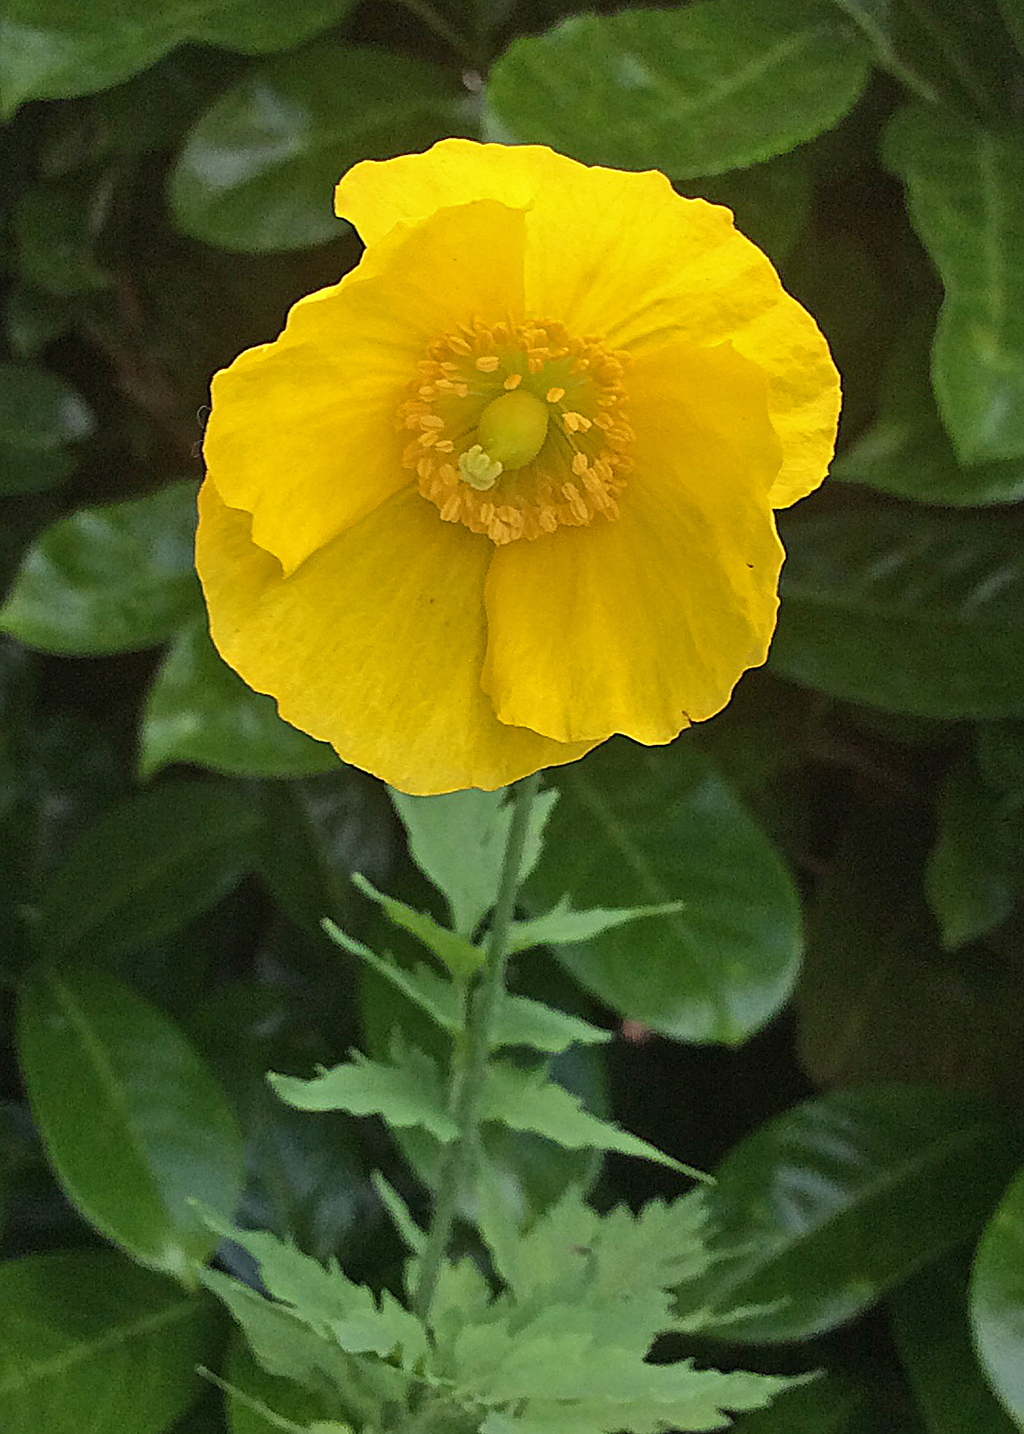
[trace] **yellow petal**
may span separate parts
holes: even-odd
[[[429,794],[469,787],[497,788],[542,767],[575,760],[594,744],[586,742],[563,744],[498,721],[478,682],[485,644],[484,583],[493,548],[488,539],[443,521],[417,492],[401,491],[319,551],[290,576],[283,578],[277,563],[250,540],[248,515],[226,507],[210,482],[201,490],[196,562],[206,593],[214,642],[224,657],[254,689],[274,695],[284,719],[335,747],[342,758],[413,794]]]
[[[768,417],[764,375],[727,346],[705,351],[678,342],[638,361],[634,381],[635,468],[620,499],[621,518],[506,546],[496,554],[486,584],[489,643],[482,681],[502,721],[531,727],[560,741],[599,741],[618,731],[647,743],[667,743],[689,722],[705,719],[724,707],[741,672],[764,661],[774,626],[778,572],[783,558],[768,498],[781,454]]]
[[[447,140],[424,154],[356,165],[337,186],[337,211],[350,219],[369,244],[387,233],[398,220],[420,219],[443,206],[465,203],[472,194],[527,208],[526,302],[535,318],[556,317],[577,333],[596,333],[610,346],[637,352],[659,345],[667,335],[713,346],[726,340],[763,368],[769,380],[769,401],[774,425],[785,450],[773,497],[774,507],[787,506],[822,482],[832,455],[839,407],[839,379],[826,343],[812,318],[785,292],[768,258],[734,228],[728,209],[678,196],[658,172],[632,173],[585,166],[538,146],[477,145],[465,140]]]
[[[341,283],[296,303],[278,341],[247,351],[214,378],[212,406],[204,447],[208,473],[226,505],[252,513],[252,541],[277,557],[286,572],[292,572],[311,554],[411,480],[400,456],[411,435],[397,431],[394,414],[429,342],[480,312],[519,318],[522,311],[523,214],[489,200],[437,212],[417,225],[395,228]]]

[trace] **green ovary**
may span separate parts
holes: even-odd
[[[515,390],[491,401],[482,412],[478,425],[477,438],[480,446],[491,461],[502,465],[506,471],[523,467],[535,458],[542,448],[547,434],[549,411],[548,405],[528,391]]]

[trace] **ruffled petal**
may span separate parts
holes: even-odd
[[[285,330],[276,342],[249,350],[214,378],[212,406],[204,447],[208,473],[226,505],[252,513],[252,540],[279,560],[286,572],[292,572],[311,554],[411,480],[400,456],[410,436],[397,430],[394,414],[429,342],[480,312],[518,318],[522,315],[523,214],[486,199],[433,214],[415,226],[400,225],[339,284],[303,299],[292,308]]]
[[[209,606],[212,637],[222,655],[255,690],[272,693],[285,720],[335,747],[341,757],[411,794],[431,794],[475,786],[493,790],[541,767],[577,760],[593,743],[560,743],[498,721],[478,682],[485,647],[484,582],[493,550],[489,540],[444,522],[416,492],[401,491],[320,550],[287,578],[274,559],[251,541],[249,515],[226,507],[212,483],[201,490],[196,562]]]
[[[464,203],[469,195],[490,197],[515,207],[527,206],[526,303],[534,318],[556,317],[577,333],[596,334],[609,346],[638,353],[679,337],[711,347],[726,340],[766,371],[773,423],[785,450],[772,499],[774,507],[786,506],[814,489],[824,478],[833,452],[840,399],[838,376],[825,341],[812,318],[784,290],[768,258],[734,228],[728,209],[678,196],[660,172],[635,173],[583,166],[540,146],[479,146],[463,140],[446,140],[424,153],[384,162],[366,161],[350,170],[337,187],[338,212],[351,219],[368,244],[388,232],[398,220],[420,219],[442,206]]]
[[[782,556],[768,497],[780,461],[780,448],[768,417],[766,381],[758,369],[728,347],[703,351],[678,342],[638,360],[634,379],[635,468],[620,499],[621,518],[508,545],[495,555],[486,583],[488,643],[482,683],[502,721],[530,727],[560,741],[599,741],[618,731],[647,743],[666,743],[691,721],[705,720],[724,706],[741,672],[764,661],[774,627],[777,583]]]

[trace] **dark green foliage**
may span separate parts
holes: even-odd
[[[712,0],[629,8],[554,0],[167,0],[6,0],[0,27],[0,979],[0,1426],[14,1434],[337,1434],[388,1427],[411,1398],[421,1434],[556,1434],[721,1427],[730,1410],[738,1434],[1001,1434],[1024,1428],[1024,290],[1024,7],[1019,0]],[[289,304],[355,264],[359,240],[332,212],[331,187],[348,163],[422,147],[447,133],[551,143],[583,161],[665,169],[682,190],[728,204],[822,324],[844,375],[845,415],[833,480],[779,523],[788,552],[778,633],[767,670],[745,677],[729,710],[662,750],[617,741],[551,776],[529,837],[508,997],[495,1027],[479,1192],[464,1203],[428,1331],[404,1309],[451,1129],[444,1077],[485,941],[510,820],[500,795],[395,799],[291,726],[222,664],[209,643],[190,549],[210,372],[279,331]],[[776,1385],[707,1369],[739,1363],[775,1373],[822,1372],[760,1408]],[[681,1161],[719,1170],[717,1187],[681,1198]],[[229,1305],[258,1356],[236,1337],[200,1279]]]

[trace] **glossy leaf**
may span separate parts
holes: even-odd
[[[3,363],[0,367],[0,445],[48,451],[87,436],[95,426],[92,415],[82,399],[66,382],[48,370],[34,365]]]
[[[193,1402],[203,1388],[194,1366],[215,1357],[219,1322],[213,1302],[184,1292],[178,1285],[138,1267],[110,1249],[79,1249],[37,1254],[0,1263],[0,1422],[6,1434],[82,1434],[85,1429],[129,1431],[133,1434],[162,1434]]]
[[[511,819],[511,807],[504,791],[486,792],[473,789],[439,796],[413,797],[391,790],[391,798],[408,834],[411,857],[426,877],[436,885],[448,902],[454,928],[463,936],[471,936],[496,901]],[[527,878],[540,857],[544,831],[559,794],[547,791],[535,799],[530,814],[530,825],[522,862],[522,880]]]
[[[942,790],[937,813],[938,831],[925,876],[929,903],[941,927],[945,946],[953,949],[991,930],[1010,915],[1024,892],[1024,812],[1007,811],[1004,796],[984,781],[973,758],[967,755],[951,769]]]
[[[250,863],[249,840],[259,814],[253,799],[241,789],[225,782],[191,779],[146,789],[107,812],[83,834],[43,889],[39,911],[39,938],[50,955],[74,951],[109,960],[123,955],[178,929],[234,889]]]
[[[889,803],[850,799],[825,872],[819,881],[809,912],[807,950],[796,998],[798,1052],[803,1067],[816,1085],[843,1085],[866,1081],[956,1083],[1014,1108],[1023,1094],[1019,1036],[1024,1018],[1024,995],[1017,956],[969,946],[952,954],[943,953],[938,926],[926,903],[923,877],[929,846],[929,809],[900,789]]]
[[[831,478],[864,485],[879,491],[925,503],[964,507],[1019,501],[1024,497],[1024,457],[965,465],[959,461],[939,416],[929,378],[929,355],[934,328],[934,317],[931,308],[918,315],[898,340],[883,373],[878,416],[872,426],[832,465]]]
[[[143,777],[151,776],[165,766],[178,762],[203,767],[229,775],[252,777],[295,777],[337,771],[342,764],[330,746],[312,739],[280,718],[273,698],[254,691],[221,659],[209,638],[205,617],[200,615],[180,629],[155,676],[143,714],[140,736],[140,772]]]
[[[0,26],[0,113],[9,115],[26,99],[79,95],[107,88],[144,69],[174,47],[194,40],[254,54],[292,46],[338,20],[351,6],[354,0],[292,0],[287,6],[253,5],[244,0],[173,0],[156,8],[142,0],[97,0],[85,7],[76,0],[8,0]]]
[[[801,1387],[781,1393],[767,1409],[742,1415],[730,1427],[731,1434],[880,1434],[879,1413],[869,1391],[852,1380],[826,1374]],[[900,1434],[911,1434],[901,1427]]]
[[[1024,1176],[1024,1172],[1017,1174],[983,1233],[977,1252],[970,1289],[970,1316],[975,1345],[991,1386],[1019,1428],[1024,1429]]]
[[[889,1299],[889,1311],[896,1347],[931,1434],[1014,1434],[1015,1427],[1001,1409],[982,1377],[971,1343],[967,1311],[967,1253],[958,1251],[900,1286]]]
[[[280,56],[252,70],[202,115],[189,136],[170,181],[170,199],[175,218],[183,232],[225,248],[247,251],[299,248],[330,240],[346,228],[333,212],[333,188],[341,174],[357,161],[425,148],[457,126],[456,93],[446,73],[423,61],[377,49],[345,46],[333,41]]]
[[[678,9],[627,8],[614,15],[573,15],[542,36],[515,39],[492,70],[486,98],[492,137],[508,141],[546,143],[581,160],[631,169],[657,167],[675,179],[720,173],[778,155],[832,127],[853,104],[868,79],[868,46],[833,8],[813,0],[778,0],[769,7],[750,5],[743,0],[708,0]]]
[[[189,1284],[195,1279],[191,1262],[207,1257],[216,1240],[195,1214],[193,1200],[230,1215],[240,1194],[243,1168],[241,1138],[221,1091],[196,1050],[161,1012],[107,973],[79,965],[61,970],[45,965],[35,967],[23,983],[19,1012],[19,1052],[30,1102],[51,1162],[70,1200],[97,1229],[146,1265]]]
[[[801,945],[798,905],[792,883],[773,846],[705,758],[684,737],[671,747],[646,749],[616,739],[590,754],[585,762],[552,773],[562,797],[550,823],[544,856],[525,891],[530,908],[544,911],[566,892],[575,907],[612,905],[624,907],[681,900],[683,907],[677,914],[646,918],[606,931],[584,945],[558,947],[558,957],[584,987],[621,1014],[680,1040],[738,1044],[780,1009],[797,974]]]
[[[804,685],[844,699],[920,716],[947,718],[998,717],[1024,712],[1024,523],[1017,514],[950,514],[926,509],[860,508],[826,514],[793,516],[781,524],[788,555],[782,578],[782,607],[770,661],[775,671]]]
[[[984,1101],[924,1087],[879,1085],[837,1091],[795,1107],[737,1144],[716,1172],[716,1182],[706,1194],[713,1246],[726,1253],[687,1293],[687,1302],[710,1311],[704,1331],[737,1341],[806,1339],[850,1321],[923,1263],[974,1237],[1020,1153],[1008,1119]]]
[[[0,614],[0,628],[29,646],[48,652],[72,655],[102,655],[142,649],[162,642],[195,612],[200,600],[193,565],[193,536],[195,524],[195,485],[190,482],[171,485],[145,498],[83,510],[49,528],[30,548]]]
[[[962,462],[968,463],[1024,456],[1024,201],[1019,182],[1024,160],[1024,140],[1013,134],[993,134],[947,112],[914,104],[899,112],[887,133],[887,160],[906,184],[911,217],[943,280],[946,295],[933,350],[933,380],[940,411]]]

